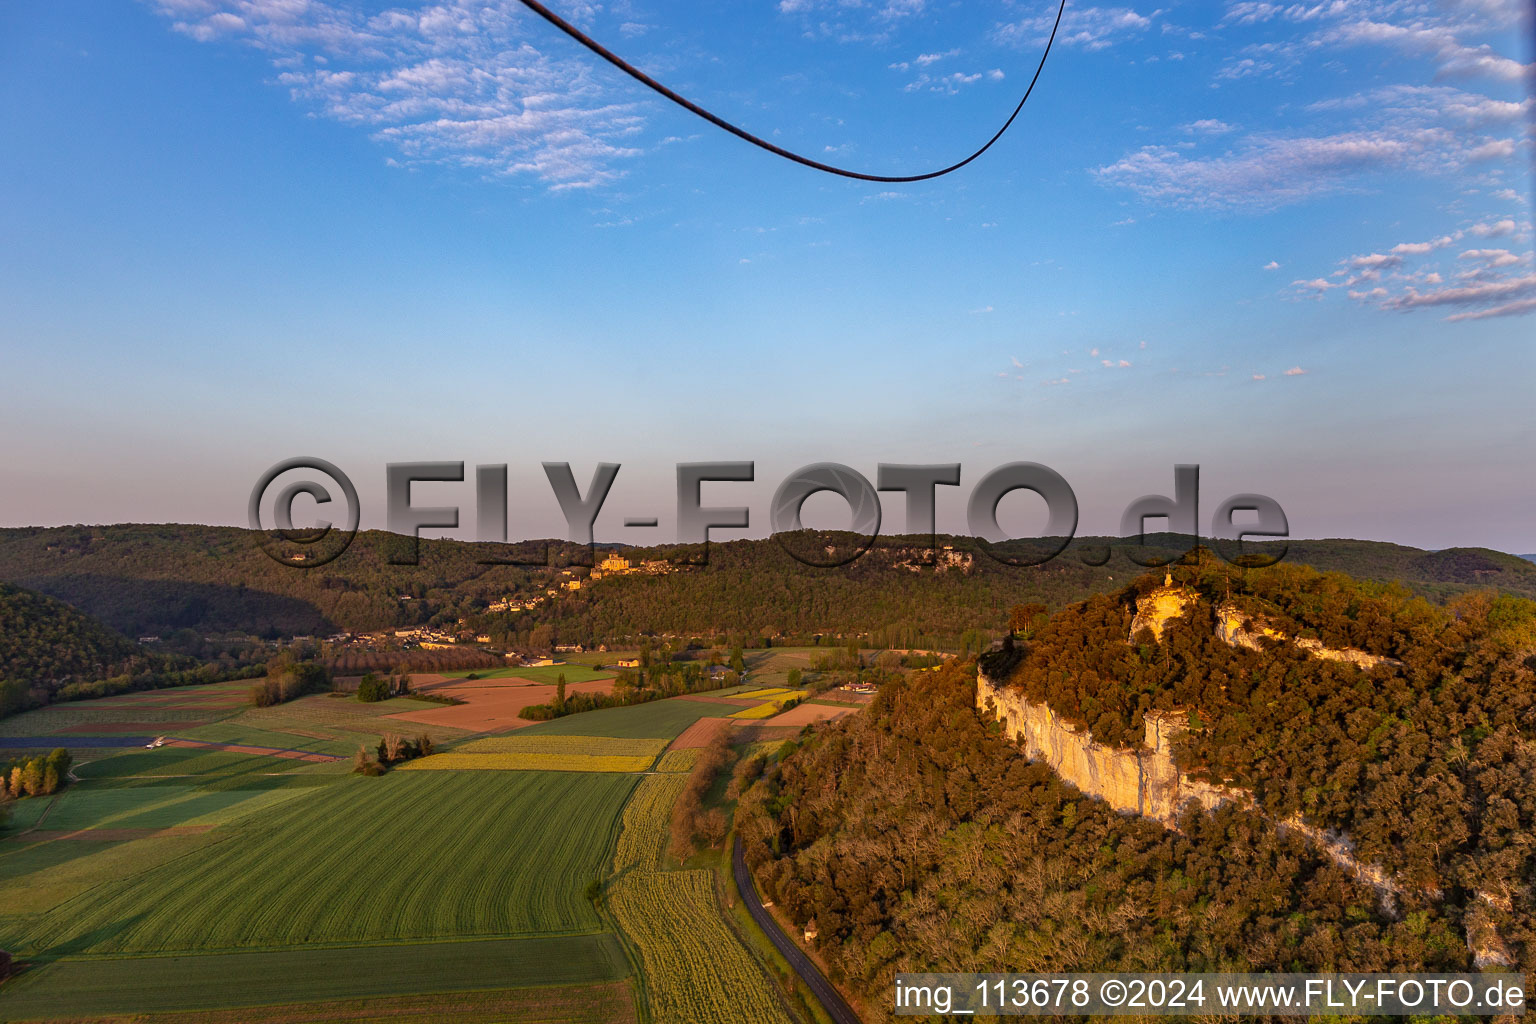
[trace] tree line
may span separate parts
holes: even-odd
[[[66,748],[57,748],[47,754],[40,754],[27,758],[10,760],[0,778],[0,799],[9,800],[53,794],[66,784],[73,757]]]

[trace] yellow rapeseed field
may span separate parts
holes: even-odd
[[[776,703],[767,703],[733,713],[730,717],[738,719],[761,719],[770,717],[778,713],[780,705]]]
[[[716,898],[711,873],[706,870],[649,872],[641,870],[623,876],[610,891],[609,904],[620,926],[639,950],[651,1020],[676,1024],[718,1024],[724,1020],[748,1024],[790,1024],[791,1019],[779,1001],[763,969],[726,925]],[[664,831],[665,825],[659,822],[653,827]]]
[[[655,769],[660,772],[672,773],[690,771],[697,759],[699,751],[697,748],[666,751]]]
[[[624,808],[614,864],[615,879],[607,890],[607,903],[620,927],[639,952],[651,1020],[671,1024],[715,1024],[723,1020],[751,1024],[791,1024],[774,990],[773,981],[725,922],[710,870],[664,871],[670,810],[686,785],[686,774],[675,772],[645,776]],[[665,758],[696,751],[670,751]]]

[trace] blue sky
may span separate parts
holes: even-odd
[[[1332,0],[1313,6],[1257,2],[1070,5],[1038,89],[1011,132],[976,164],[937,182],[889,187],[835,180],[763,154],[644,92],[510,1],[398,5],[291,0],[164,0],[114,4],[25,0],[0,7],[0,340],[0,423],[8,439],[0,524],[171,520],[242,524],[248,488],[270,464],[298,453],[330,458],[358,481],[366,525],[381,525],[385,461],[444,459],[511,464],[513,534],[555,534],[562,523],[538,462],[570,461],[583,484],[599,459],[624,465],[597,532],[611,539],[669,539],[676,461],[755,459],[758,483],[721,488],[719,503],[751,505],[758,535],[777,480],[804,463],[962,462],[962,488],[940,492],[940,528],[960,530],[968,487],[992,466],[1019,459],[1050,464],[1077,489],[1084,531],[1112,533],[1131,498],[1171,488],[1174,462],[1203,465],[1204,513],[1230,492],[1261,491],[1281,501],[1296,533],[1533,551],[1536,267],[1531,258],[1532,56],[1517,0]],[[856,168],[902,175],[951,162],[992,133],[1028,83],[1055,7],[1032,2],[793,0],[717,4],[631,1],[552,5],[668,84],[782,145]],[[421,499],[472,508],[470,486],[431,485]],[[1023,532],[1044,515],[1018,494],[1004,520]],[[660,538],[620,528],[623,515],[660,515]],[[825,495],[808,504],[810,522],[835,526],[837,505]]]

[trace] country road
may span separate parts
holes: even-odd
[[[819,1001],[835,1024],[861,1024],[860,1019],[837,990],[798,946],[785,934],[761,902],[753,879],[745,861],[742,843],[737,837],[733,852],[733,872],[737,888],[746,907],[755,921]]]

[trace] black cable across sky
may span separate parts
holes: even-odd
[[[986,152],[1004,135],[1022,110],[1042,72],[1061,21],[1066,0],[1060,0],[1054,24],[1036,70],[1018,105],[997,132],[978,149],[963,159],[944,168],[920,174],[899,176],[864,173],[824,163],[785,149],[737,126],[693,102],[636,68],[549,9],[538,0],[520,0],[524,5],[598,56],[667,99],[720,128],[771,153],[810,168],[846,178],[883,183],[910,183],[934,179],[963,168]]]

